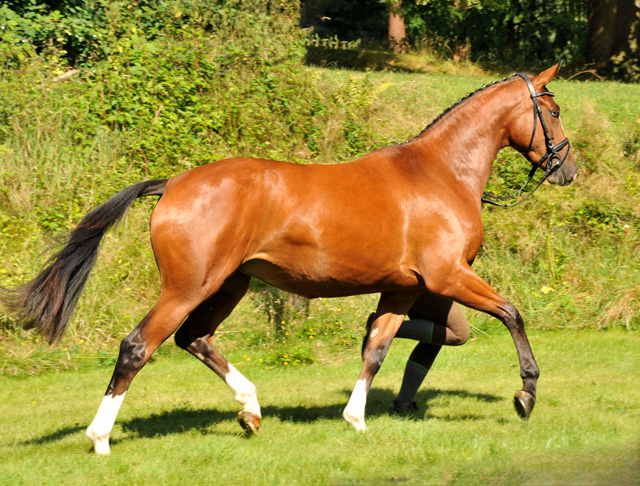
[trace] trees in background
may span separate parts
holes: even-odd
[[[640,0],[463,0],[288,0],[280,3],[268,1],[253,10],[277,19],[282,4],[287,11],[300,5],[300,26],[311,29],[321,38],[335,38],[345,41],[361,40],[364,47],[374,45],[402,53],[409,46],[456,60],[470,60],[530,67],[549,64],[561,58],[577,67],[592,63],[599,69],[623,79],[640,80]],[[112,54],[113,40],[132,33],[123,31],[123,27],[134,23],[138,30],[132,35],[143,35],[147,41],[164,34],[167,28],[177,30],[186,25],[207,32],[217,32],[220,12],[231,12],[243,3],[238,0],[219,0],[207,2],[192,0],[132,0],[121,2],[106,0],[6,0],[0,4],[0,58],[14,60],[49,51],[57,53],[73,65],[104,58]]]
[[[389,15],[389,22],[388,37],[391,49],[396,53],[406,52],[407,48],[405,17],[402,7],[402,2],[398,1],[390,0],[388,5]]]
[[[406,31],[406,42],[414,47],[425,47],[449,56],[480,58],[491,60],[506,57],[531,63],[550,55],[548,51],[553,50],[554,60],[559,54],[571,61],[583,57],[586,44],[587,22],[587,0],[549,0],[542,2],[534,0],[312,0],[302,0],[302,22],[304,27],[311,27],[322,37],[336,36],[342,40],[353,40],[354,34],[364,41],[385,44],[388,38],[396,39],[396,35],[389,36],[388,32],[402,31],[402,18]]]
[[[614,72],[633,79],[640,80],[640,0],[588,0],[588,59],[599,64],[606,64]]]
[[[365,44],[372,44],[401,51],[408,45],[457,60],[467,59],[526,66],[545,65],[562,58],[568,63],[578,67],[593,63],[619,77],[630,80],[640,80],[640,0],[477,0],[301,0],[303,26],[310,27],[321,37],[336,37],[342,40],[362,39]]]

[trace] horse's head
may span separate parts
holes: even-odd
[[[565,135],[560,116],[560,108],[553,99],[554,94],[547,91],[546,86],[553,78],[563,63],[559,63],[536,76],[519,75],[517,83],[523,100],[518,106],[516,122],[510,131],[511,145],[522,153],[533,165],[545,170],[546,179],[553,184],[566,185],[573,181],[577,174],[578,168],[568,140]]]

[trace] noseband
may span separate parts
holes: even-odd
[[[529,77],[525,74],[518,73],[516,75],[522,78],[527,84],[533,104],[533,131],[529,145],[526,151],[522,152],[524,156],[531,151],[537,128],[537,122],[539,118],[545,139],[546,153],[536,162],[532,162],[533,166],[524,185],[514,193],[507,196],[500,196],[484,192],[484,196],[480,201],[490,204],[503,207],[512,207],[528,199],[550,175],[562,167],[568,156],[570,151],[570,144],[568,138],[554,145],[544,120],[538,100],[539,96],[549,96],[553,97],[554,93],[547,91],[536,93],[533,85]],[[519,196],[532,180],[535,173],[547,161],[545,172],[542,178],[532,190],[522,198],[511,204],[504,204],[497,201],[505,201],[513,198]],[[564,157],[559,161],[559,157],[555,157],[564,147],[568,147]]]

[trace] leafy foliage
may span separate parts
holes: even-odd
[[[98,14],[88,17],[97,38],[74,50],[44,31],[53,25],[45,18],[56,15],[64,25],[78,25],[64,5],[82,6],[71,2],[39,4],[41,35],[21,42],[35,3],[4,2],[0,34],[11,41],[0,43],[3,70],[0,85],[0,286],[14,287],[36,274],[50,242],[62,239],[82,216],[125,186],[147,178],[165,177],[227,156],[256,156],[301,162],[341,163],[385,145],[408,140],[464,93],[496,78],[484,74],[462,75],[440,60],[429,76],[310,69],[303,65],[304,39],[298,27],[297,1],[204,2],[174,0],[166,2],[92,2]],[[487,234],[474,268],[525,312],[528,324],[538,327],[638,327],[637,282],[638,233],[640,185],[638,91],[631,86],[608,83],[595,84],[570,82],[557,89],[567,133],[578,158],[581,174],[576,184],[556,190],[543,187],[529,203],[512,211],[484,210]],[[296,302],[280,291],[256,283],[250,297],[220,329],[219,340],[265,352],[265,364],[284,366],[322,360],[324,346],[331,350],[358,347],[367,315],[375,308],[375,295],[335,301]],[[66,338],[81,347],[114,346],[148,310],[157,296],[157,273],[146,231],[153,201],[140,200],[123,228],[106,238],[97,265]],[[516,152],[502,151],[494,168],[490,190],[501,194],[518,187],[528,167]],[[0,339],[14,352],[31,340],[8,315],[0,314]],[[479,315],[471,322],[483,332],[490,332],[495,322]]]
[[[399,6],[405,17],[408,40],[411,45],[448,58],[477,60],[527,66],[549,64],[563,57],[567,62],[578,64],[584,61],[586,49],[587,19],[587,0],[556,0],[545,2],[538,2],[530,0],[493,0],[489,1],[469,0],[458,1],[446,0],[419,0],[398,2],[393,0],[356,0],[338,2],[333,0],[310,0],[303,2],[302,15],[302,26],[311,29],[322,38],[333,37],[349,41],[362,39],[366,45],[386,43],[389,5]]]
[[[408,31],[415,44],[425,39],[434,38],[430,43],[431,48],[437,41],[442,47],[452,52],[468,50],[468,55],[475,59],[503,62],[507,59],[522,65],[547,64],[563,58],[570,63],[575,63],[583,60],[586,46],[586,0],[557,0],[550,2],[536,2],[529,0],[494,0],[489,2],[474,0],[455,2],[447,0],[419,0],[414,6],[412,1],[408,5]]]

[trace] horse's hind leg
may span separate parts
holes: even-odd
[[[87,436],[92,440],[96,453],[102,455],[109,454],[109,438],[115,422],[117,414],[131,382],[137,373],[146,363],[158,346],[168,338],[197,304],[181,298],[173,294],[169,295],[164,291],[154,307],[121,343],[119,355],[114,372],[102,402],[94,419],[87,429]]]
[[[244,408],[238,413],[238,419],[247,434],[257,434],[260,426],[261,418],[261,410],[257,398],[255,386],[224,358],[212,344],[213,335],[218,326],[231,312],[247,291],[250,279],[251,278],[237,271],[228,278],[218,292],[205,301],[194,310],[175,335],[175,340],[178,346],[188,351],[200,360],[217,374],[232,390],[235,398]]]

